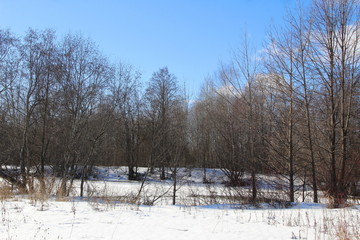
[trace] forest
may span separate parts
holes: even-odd
[[[233,50],[232,61],[221,63],[214,73],[204,80],[200,94],[194,98],[189,97],[188,91],[167,66],[162,66],[148,79],[143,79],[137,68],[129,63],[115,63],[102,53],[95,42],[78,34],[68,34],[60,38],[54,29],[30,29],[20,37],[9,29],[0,29],[0,177],[20,193],[31,193],[35,179],[46,189],[44,178],[50,174],[62,180],[57,194],[67,196],[73,179],[81,179],[81,189],[95,166],[126,166],[129,180],[142,180],[145,176],[138,171],[138,167],[147,167],[149,173],[157,171],[159,180],[175,179],[179,168],[203,168],[203,182],[207,182],[207,168],[220,168],[229,180],[225,183],[230,186],[248,186],[251,191],[251,202],[258,202],[258,175],[277,176],[287,193],[287,201],[294,202],[299,182],[311,188],[314,203],[318,202],[320,190],[333,200],[334,207],[344,206],[349,196],[359,196],[360,190],[360,11],[358,0],[314,0],[309,8],[301,7],[288,13],[284,19],[284,27],[272,27],[261,51],[252,48],[251,40],[245,32],[237,49]]]

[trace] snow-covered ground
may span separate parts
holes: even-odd
[[[360,206],[356,205],[343,209],[327,209],[325,204],[299,203],[287,208],[281,208],[273,204],[259,204],[255,206],[236,203],[236,198],[232,199],[237,190],[231,190],[218,183],[225,179],[219,170],[209,170],[209,179],[219,184],[201,184],[201,170],[195,170],[190,174],[184,170],[184,177],[180,179],[177,201],[177,205],[171,206],[172,181],[158,181],[155,176],[150,176],[141,193],[142,203],[146,203],[146,199],[150,200],[157,195],[165,195],[152,206],[125,203],[137,194],[142,182],[127,181],[125,177],[125,168],[98,168],[97,174],[86,185],[85,198],[77,198],[79,182],[74,181],[74,189],[70,197],[59,201],[52,195],[44,199],[35,195],[29,196],[0,196],[0,239],[105,239],[155,239],[159,240],[164,239],[218,239],[318,239],[360,239]],[[241,194],[245,194],[249,191],[245,188]]]
[[[233,209],[226,206],[189,207],[181,206],[160,206],[110,205],[76,200],[64,202],[51,200],[47,201],[44,207],[38,202],[23,199],[3,201],[0,204],[1,212],[0,239],[135,239],[167,239],[224,239],[228,240],[237,239],[346,239],[337,237],[347,233],[359,234],[359,208],[335,210],[325,209],[318,205],[312,206],[305,205],[289,209]],[[359,235],[354,235],[352,239],[359,239]]]

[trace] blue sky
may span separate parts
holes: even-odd
[[[205,77],[216,71],[220,61],[225,62],[229,61],[231,50],[239,47],[241,37],[246,30],[253,45],[258,49],[262,49],[262,43],[266,36],[266,32],[270,24],[280,25],[286,8],[295,4],[295,0],[159,0],[31,0],[0,0],[0,28],[8,28],[17,34],[23,35],[29,27],[37,29],[53,28],[59,37],[69,32],[80,33],[85,37],[89,37],[97,44],[104,54],[114,61],[122,61],[132,64],[142,72],[144,81],[148,80],[153,72],[164,66],[168,66],[170,72],[176,75],[180,83],[184,82],[192,98],[197,95]]]

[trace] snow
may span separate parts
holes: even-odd
[[[0,227],[0,239],[130,239],[208,239],[300,239],[317,239],[322,233],[322,239],[332,239],[330,235],[323,234],[320,230],[314,227],[314,219],[321,227],[324,217],[334,219],[340,216],[348,218],[358,216],[360,210],[354,209],[332,210],[319,207],[315,209],[306,207],[297,209],[233,209],[229,207],[218,208],[214,206],[205,208],[201,207],[171,206],[160,206],[112,205],[94,203],[74,200],[65,202],[50,200],[46,202],[42,211],[41,203],[25,199],[19,200],[14,200],[1,201],[2,220]]]
[[[220,184],[208,185],[202,184],[200,171],[193,171],[190,177],[184,178],[182,185],[178,193],[178,205],[172,206],[170,197],[166,195],[153,206],[130,204],[121,201],[120,195],[133,194],[137,193],[141,183],[134,181],[126,181],[124,169],[104,168],[99,168],[97,176],[87,183],[86,197],[82,198],[77,197],[79,181],[75,181],[73,195],[61,201],[51,195],[46,200],[30,196],[13,196],[0,198],[0,240],[31,239],[129,239],[133,240],[158,239],[195,239],[199,240],[224,239],[228,240],[239,239],[340,239],[341,234],[347,234],[353,239],[360,239],[360,209],[359,205],[343,209],[327,209],[325,204],[303,203],[295,203],[286,208],[268,203],[261,203],[255,206],[242,204],[217,201],[204,200],[204,204],[200,206],[190,206],[193,199],[187,197],[192,194],[204,195],[215,192],[218,197],[225,193],[224,186]],[[171,180],[161,182],[151,177],[145,188],[143,197],[159,194],[171,188]],[[213,170],[208,176],[218,181],[224,177],[217,171]]]
[[[39,211],[39,207],[24,201],[2,203],[3,221],[1,228],[1,239],[125,239],[231,239],[238,239],[242,237],[249,239],[272,239],[291,239],[293,229],[275,225],[270,225],[264,222],[252,223],[246,223],[237,211],[226,211],[214,209],[184,208],[176,206],[156,207],[119,206],[109,210],[96,210],[90,204],[83,202],[50,202],[44,211]]]

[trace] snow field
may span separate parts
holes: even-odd
[[[37,187],[35,193],[25,196],[9,196],[1,197],[0,191],[0,240],[31,239],[134,239],[195,239],[199,240],[224,239],[312,239],[316,240],[339,239],[360,239],[360,205],[355,205],[351,208],[339,209],[327,209],[325,204],[301,203],[285,208],[278,205],[261,203],[254,205],[240,204],[237,195],[246,196],[251,192],[246,187],[236,188],[229,188],[220,183],[224,178],[218,170],[209,170],[208,177],[216,184],[203,184],[201,170],[194,170],[190,177],[185,170],[179,177],[177,196],[177,205],[171,207],[173,186],[172,180],[160,181],[154,176],[149,176],[135,204],[129,204],[138,194],[142,182],[126,180],[126,168],[98,168],[97,176],[86,182],[84,198],[79,198],[79,192],[80,180],[75,180],[69,197],[61,201],[55,198],[55,193],[59,183],[59,179],[49,177],[47,180],[48,192],[47,196],[39,196]],[[283,198],[284,192],[268,187],[266,181],[262,181],[260,194],[274,194]],[[143,205],[152,203],[157,196],[162,196],[151,206]],[[307,195],[311,196],[311,191],[306,191]]]
[[[41,203],[26,199],[14,199],[0,202],[1,212],[0,239],[89,239],[171,239],[288,239],[337,239],[341,231],[340,224],[342,220],[352,232],[353,238],[348,239],[357,239],[359,232],[358,227],[360,223],[359,214],[359,209],[325,209],[321,206],[307,205],[300,206],[290,209],[232,209],[224,206],[220,209],[218,205],[203,207],[168,206],[141,206],[120,204],[111,206],[101,203],[95,207],[91,203],[74,199],[65,202],[49,200],[41,207]]]

